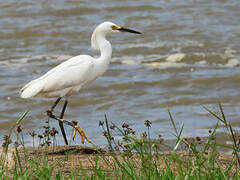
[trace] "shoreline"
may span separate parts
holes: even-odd
[[[13,169],[15,165],[16,159],[16,155],[18,154],[23,163],[23,168],[29,164],[27,162],[32,159],[39,159],[43,164],[44,160],[50,164],[54,164],[60,166],[57,164],[64,164],[61,171],[64,176],[68,176],[71,172],[70,169],[73,169],[77,171],[82,175],[81,170],[84,169],[90,177],[93,174],[92,169],[98,168],[100,167],[111,174],[111,170],[114,165],[114,161],[115,157],[121,161],[125,159],[141,163],[141,155],[135,152],[126,154],[123,152],[113,152],[95,148],[87,146],[75,145],[71,145],[69,146],[60,146],[38,147],[32,147],[30,146],[17,148],[17,152],[15,147],[9,147],[7,152],[6,161],[7,165],[9,169]],[[166,163],[166,159],[168,162],[168,157],[172,156],[173,154],[184,160],[190,161],[195,158],[194,154],[189,152],[183,151],[166,151],[162,152],[153,153],[153,156],[158,156],[158,160],[157,164],[159,164],[158,170],[167,169],[168,165]],[[230,166],[233,161],[234,156],[228,154],[220,153],[216,156],[217,160],[220,164],[221,168],[226,169]],[[176,176],[177,174],[177,164],[171,162],[170,166]],[[5,154],[2,146],[0,149],[1,158]],[[137,167],[139,163],[136,163],[136,169],[141,167]],[[236,171],[235,167],[232,171]],[[238,170],[238,175],[240,172],[240,170]],[[96,160],[98,162],[96,165]]]

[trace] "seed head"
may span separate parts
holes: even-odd
[[[107,131],[104,131],[103,134],[106,138],[108,135]]]
[[[51,145],[51,141],[49,140],[47,141],[46,142],[47,146],[50,146]]]
[[[122,128],[128,128],[130,126],[126,123],[123,123],[122,126]]]
[[[14,146],[17,148],[19,145],[20,144],[16,141],[15,140]]]
[[[112,125],[111,124],[110,129],[114,130],[115,129],[115,125]]]
[[[148,120],[146,120],[144,124],[145,124],[146,127],[151,127],[152,122]]]
[[[45,129],[45,132],[43,134],[46,138],[48,136],[50,132],[49,129]]]
[[[103,126],[104,124],[104,122],[103,121],[99,121],[99,126]]]
[[[4,135],[3,138],[3,142],[2,147],[6,147],[10,144],[12,143],[12,139],[11,141],[10,136],[6,135]]]
[[[44,138],[42,137],[44,136],[39,134],[38,136],[40,139]]]
[[[43,126],[44,129],[49,129],[51,127],[47,126]]]
[[[201,138],[197,136],[196,139],[197,141],[201,141]]]
[[[50,130],[50,135],[53,136],[54,136],[59,132],[53,127],[51,131]]]
[[[34,137],[38,134],[35,133],[35,131],[31,131],[30,133],[29,131],[29,135],[33,137]]]
[[[17,131],[18,133],[22,132],[22,128],[21,125],[18,125],[17,127]]]

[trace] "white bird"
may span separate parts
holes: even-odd
[[[110,33],[117,32],[128,32],[132,33],[141,34],[142,33],[136,31],[118,26],[111,22],[104,22],[99,25],[96,28],[93,32],[91,39],[91,48],[100,51],[101,55],[97,58],[92,57],[88,55],[79,55],[71,58],[60,64],[46,73],[42,76],[36,79],[31,81],[23,87],[20,91],[22,98],[41,97],[58,98],[57,100],[48,112],[48,116],[58,120],[63,136],[66,146],[68,143],[63,126],[63,116],[68,102],[67,99],[70,96],[80,91],[80,90],[88,85],[104,73],[107,69],[111,59],[112,53],[112,48],[110,42],[106,39],[106,35]],[[53,111],[56,106],[63,97],[66,99],[60,117],[58,118],[52,114]],[[82,137],[83,142],[86,137],[83,131],[80,131],[81,139]]]

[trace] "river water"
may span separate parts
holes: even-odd
[[[217,103],[221,102],[227,117],[237,129],[240,125],[240,33],[240,0],[180,0],[176,1],[170,0],[154,1],[156,0],[120,1],[109,0],[95,1],[63,0],[41,1],[24,0],[18,1],[6,0],[0,2],[0,107],[0,133],[1,137],[12,126],[24,111],[29,110],[27,117],[23,120],[25,132],[33,130],[41,133],[46,117],[45,110],[49,108],[55,99],[39,98],[21,99],[18,93],[21,87],[31,80],[36,78],[63,61],[73,56],[81,54],[91,54],[97,57],[98,53],[90,50],[90,41],[91,33],[98,24],[104,21],[111,21],[121,26],[129,27],[141,31],[143,35],[137,35],[124,33],[115,34],[108,37],[113,46],[113,53],[112,62],[107,72],[87,88],[70,98],[65,118],[69,120],[77,120],[88,136],[93,142],[99,145],[107,144],[98,125],[99,120],[104,120],[104,114],[115,124],[120,125],[124,122],[128,123],[138,132],[147,131],[143,121],[148,120],[153,122],[151,130],[152,136],[160,134],[165,138],[174,138],[171,134],[173,131],[167,110],[170,109],[178,127],[184,122],[184,136],[188,137],[201,136],[207,136],[209,128],[213,128],[217,121],[204,110],[203,105],[215,111],[219,110]],[[63,144],[62,137],[58,135],[59,144]],[[67,135],[71,136],[71,128],[67,128]],[[56,122],[52,120],[51,125],[58,127]]]

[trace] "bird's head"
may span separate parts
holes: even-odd
[[[117,32],[126,32],[131,33],[140,34],[142,33],[134,30],[128,29],[130,28],[121,27],[111,22],[104,22],[100,24],[99,24],[94,31],[92,35],[91,42],[92,40],[92,49],[96,49],[97,50],[99,49],[97,44],[96,41],[97,36],[101,36],[100,35],[105,37],[107,34]]]
[[[140,34],[142,33],[134,30],[132,30],[127,28],[121,27],[111,22],[105,22],[101,23],[100,25],[98,25],[96,29],[99,31],[106,33],[117,32],[126,32],[138,34]]]

